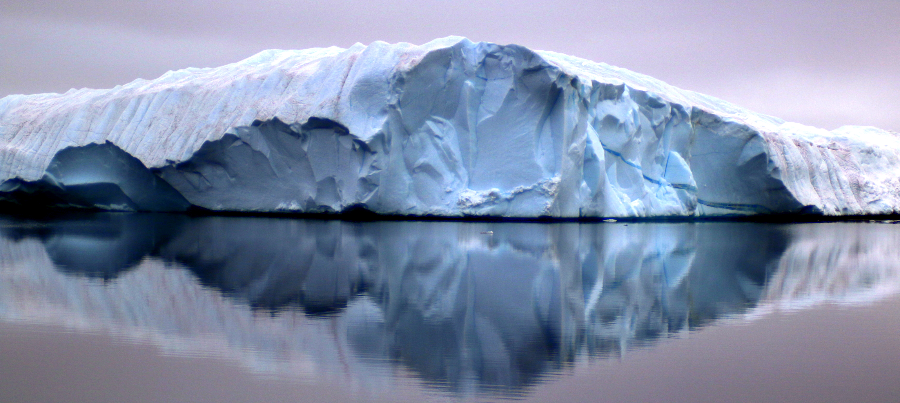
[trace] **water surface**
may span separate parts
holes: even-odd
[[[895,376],[900,370],[900,224],[857,222],[815,224],[701,223],[568,223],[354,222],[265,218],[199,217],[176,215],[94,214],[35,221],[5,217],[0,224],[0,401],[175,401],[472,400],[523,399],[533,400],[754,401],[768,400],[887,401],[900,392]]]

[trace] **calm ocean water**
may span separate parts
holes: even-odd
[[[94,214],[39,220],[0,217],[0,402],[449,401],[520,399],[532,401],[899,401],[900,392],[900,226],[890,222],[775,224],[724,222],[680,223],[557,223],[353,222],[266,218],[125,214]]]

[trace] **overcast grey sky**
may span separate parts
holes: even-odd
[[[551,50],[603,62],[653,76],[676,86],[715,96],[754,110],[789,120],[832,129],[844,124],[871,125],[900,132],[900,0],[848,1],[608,1],[470,0],[316,1],[300,0],[214,1],[62,0],[50,1],[4,0],[0,5],[0,96],[16,93],[62,92],[75,87],[107,88],[139,78],[156,78],[168,70],[190,67],[213,67],[243,59],[261,50],[351,45],[375,41],[423,43],[447,35],[462,35],[476,41],[522,44],[534,49]]]

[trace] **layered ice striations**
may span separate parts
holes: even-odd
[[[402,215],[532,217],[663,217],[793,213],[844,215],[900,213],[900,135],[869,127],[846,127],[829,132],[760,115],[707,96],[674,88],[647,76],[551,52],[536,52],[517,45],[503,46],[451,37],[421,45],[374,43],[368,46],[287,51],[268,50],[238,63],[212,69],[189,69],[168,73],[153,81],[140,80],[108,90],[71,90],[65,94],[13,95],[0,101],[0,199],[17,204],[88,207],[116,210],[181,211],[192,206],[217,211],[328,213],[361,208],[378,213]]]

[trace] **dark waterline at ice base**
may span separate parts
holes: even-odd
[[[881,223],[770,224],[725,222],[685,223],[568,223],[360,222],[244,217],[195,217],[161,214],[89,214],[42,220],[0,218],[0,371],[0,401],[290,401],[464,399],[520,399],[574,401],[698,401],[846,400],[881,401],[900,393],[893,376],[900,370],[900,299],[900,225]]]

